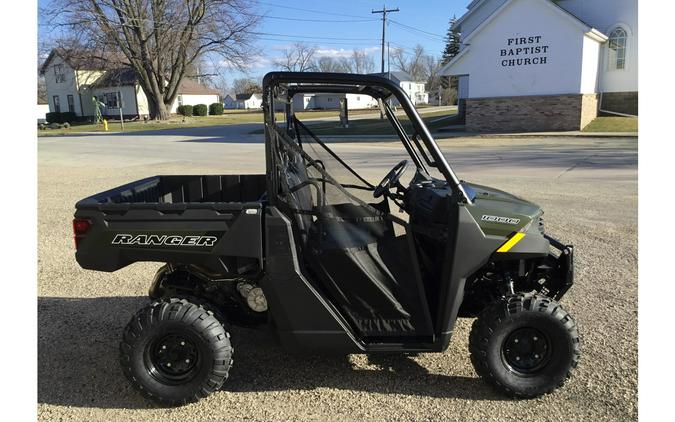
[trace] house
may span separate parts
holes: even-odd
[[[235,109],[237,108],[236,95],[232,94],[226,94],[223,100],[223,104],[225,109]]]
[[[108,61],[81,54],[77,54],[61,49],[53,49],[39,71],[44,75],[50,112],[72,112],[79,117],[95,117],[95,101],[102,102],[101,115],[119,117],[120,112],[127,118],[149,115],[148,102],[133,69],[120,65],[114,66]],[[220,100],[219,92],[189,79],[183,79],[178,88],[178,95],[171,108],[171,112],[175,113],[179,105],[211,104]]]
[[[638,115],[638,37],[637,0],[473,0],[467,11],[452,27],[461,33],[460,53],[441,69],[441,75],[458,77],[459,113],[464,115],[467,129],[475,131],[517,131],[580,130],[597,116],[598,111],[622,115]]]
[[[237,107],[235,108],[242,109],[260,109],[262,106],[262,93],[253,93],[251,94],[236,94],[235,101],[236,99]]]
[[[390,71],[392,72],[376,73],[371,74],[387,78],[399,85],[412,101],[414,105],[423,104],[428,104],[429,100],[429,95],[425,89],[425,82],[421,81],[414,81],[412,77],[408,73],[401,71]]]
[[[307,93],[305,94],[296,94],[293,98],[293,109],[294,111],[323,109],[324,110],[339,109],[341,100],[347,98],[347,109],[363,109],[377,107],[377,101],[368,95],[356,94],[348,93],[344,94],[328,93]]]

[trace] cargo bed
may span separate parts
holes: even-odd
[[[199,265],[218,277],[232,277],[259,272],[262,268],[262,212],[265,199],[266,183],[265,175],[196,175],[192,176],[157,176],[139,180],[83,199],[76,204],[75,220],[80,232],[76,228],[77,261],[83,268],[106,271],[113,271],[137,261],[156,261]]]

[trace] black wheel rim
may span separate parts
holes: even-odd
[[[504,363],[510,371],[518,375],[525,376],[531,376],[535,375],[545,367],[550,360],[551,352],[551,344],[549,338],[541,330],[531,327],[520,328],[515,330],[507,336],[502,346],[502,359]]]
[[[150,342],[145,352],[145,362],[148,372],[156,379],[160,382],[172,385],[179,384],[183,384],[194,378],[198,371],[200,362],[200,355],[195,340],[184,334],[172,333],[157,338]]]

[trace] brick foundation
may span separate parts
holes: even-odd
[[[527,132],[550,131],[579,131],[597,116],[598,94],[570,94],[564,95],[529,96],[482,98],[466,99],[466,127],[467,131],[484,132]]]
[[[466,99],[458,99],[458,115],[457,120],[460,124],[465,122],[466,114]]]
[[[602,94],[602,109],[632,115],[638,115],[638,92],[606,92]]]

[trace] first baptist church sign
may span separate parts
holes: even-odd
[[[546,64],[549,45],[542,44],[542,35],[534,35],[536,36],[508,38],[506,42],[506,48],[500,50],[501,64],[502,67],[507,67]],[[518,57],[520,56],[530,56],[528,57]]]

